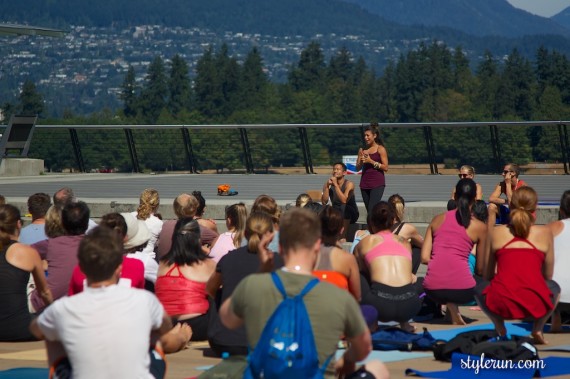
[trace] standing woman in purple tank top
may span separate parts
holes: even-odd
[[[381,201],[385,187],[385,174],[388,170],[388,157],[387,152],[380,137],[377,123],[374,123],[364,129],[364,138],[366,145],[365,149],[361,148],[359,149],[356,169],[359,170],[362,168],[362,172],[360,186],[362,196],[367,212],[372,209],[375,205]]]

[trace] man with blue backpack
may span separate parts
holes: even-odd
[[[221,321],[229,328],[237,328],[245,323],[250,351],[242,378],[330,378],[339,376],[343,378],[389,378],[389,373],[383,363],[376,361],[356,370],[356,363],[366,358],[372,348],[370,334],[357,303],[349,293],[325,282],[320,282],[311,274],[319,252],[321,228],[317,216],[308,210],[297,208],[289,211],[281,218],[280,225],[279,248],[285,264],[283,268],[275,272],[250,275],[241,281],[230,298],[226,300],[220,309]],[[340,336],[345,336],[349,346],[339,360],[334,358]],[[273,253],[263,248],[259,255],[262,262],[270,261]],[[267,234],[262,240],[262,246],[266,247],[272,236]]]

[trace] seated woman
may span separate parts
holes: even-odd
[[[216,268],[215,262],[204,253],[201,246],[199,223],[191,218],[183,218],[177,221],[172,239],[172,246],[169,252],[160,260],[155,288],[156,295],[163,305],[168,315],[175,318],[179,322],[189,324],[192,329],[192,341],[207,340],[210,307],[206,289],[206,283]]]
[[[313,274],[323,280],[331,282],[339,287],[347,290],[354,296],[357,301],[361,300],[360,276],[357,262],[354,256],[338,247],[338,241],[342,235],[344,226],[343,214],[339,210],[329,206],[325,206],[320,214],[322,237],[321,247],[317,261],[314,268]]]
[[[402,329],[413,332],[416,328],[409,324],[409,320],[418,313],[421,307],[421,301],[419,297],[419,292],[415,284],[417,279],[412,272],[412,264],[411,247],[408,241],[399,236],[393,235],[391,229],[395,215],[395,210],[390,203],[383,201],[374,206],[369,216],[369,220],[372,234],[364,238],[356,248],[355,252],[361,271],[370,277],[371,281],[370,292],[363,295],[362,303],[374,306],[378,312],[378,320],[383,321],[398,321]]]
[[[562,331],[562,312],[570,313],[570,273],[567,268],[570,267],[570,189],[563,193],[560,203],[559,216],[559,221],[552,222],[547,225],[553,234],[554,238],[554,252],[555,256],[553,274],[553,280],[557,282],[561,288],[560,299],[558,305],[553,314],[552,319],[551,331],[556,332]]]
[[[28,301],[26,291],[30,274],[34,277],[36,288],[44,303],[49,304],[53,303],[52,295],[46,281],[41,260],[37,251],[29,246],[17,242],[22,225],[20,213],[18,209],[10,204],[0,205],[0,321],[0,341],[22,341],[37,340],[29,331],[29,327],[32,317],[28,309]]]
[[[220,234],[214,242],[209,254],[210,257],[217,263],[225,255],[230,251],[235,249],[241,246],[244,237],[244,233],[247,216],[247,209],[243,203],[237,203],[225,208],[226,226],[229,231]]]
[[[143,289],[145,288],[144,265],[141,260],[133,258],[128,258],[124,251],[120,278],[118,284],[124,286]],[[99,223],[99,226],[106,227],[114,231],[120,235],[122,241],[125,241],[127,237],[127,225],[123,216],[118,213],[109,213],[104,215]],[[74,295],[83,291],[86,286],[86,277],[78,264],[74,269],[69,286],[68,296]]]
[[[388,202],[394,206],[396,215],[394,224],[391,229],[393,233],[400,236],[409,241],[412,247],[412,272],[416,274],[421,262],[421,249],[423,245],[423,238],[419,233],[416,227],[412,224],[404,221],[405,200],[399,194],[395,194],[389,197]]]
[[[428,265],[423,284],[426,293],[434,302],[447,305],[447,315],[453,324],[465,325],[458,308],[458,304],[466,304],[474,300],[475,279],[469,269],[468,259],[474,244],[477,244],[476,261],[476,274],[482,275],[485,260],[487,227],[484,223],[472,216],[472,209],[476,196],[476,184],[472,179],[466,178],[459,180],[456,186],[456,195],[457,209],[445,212],[434,217],[427,229],[421,253],[422,263]]]
[[[216,220],[203,218],[206,211],[206,203],[205,199],[201,193],[201,191],[193,191],[192,194],[196,199],[198,201],[198,205],[194,219],[196,219],[201,226],[210,230],[218,234],[217,225],[215,221]]]
[[[147,188],[140,194],[139,205],[136,211],[131,214],[139,220],[143,220],[148,229],[151,234],[151,236],[147,244],[141,252],[147,254],[152,258],[156,257],[155,247],[162,228],[163,222],[158,213],[160,202],[159,194],[157,190],[151,188]]]
[[[269,246],[269,249],[275,253],[278,253],[279,249],[278,243],[279,239],[279,221],[281,214],[281,207],[277,203],[274,198],[268,195],[262,194],[257,197],[252,205],[251,212],[264,212],[271,216],[273,220],[273,228],[275,235],[272,241]]]
[[[561,289],[552,279],[554,263],[553,240],[552,233],[548,227],[535,225],[532,213],[536,210],[538,198],[536,192],[531,187],[525,186],[514,191],[511,201],[510,223],[506,225],[496,226],[492,235],[491,252],[485,274],[485,281],[477,285],[477,300],[479,305],[492,321],[499,336],[506,336],[505,319],[519,319],[532,318],[534,322],[532,330],[532,336],[535,344],[544,344],[543,327],[557,304]]]
[[[247,245],[232,251],[222,257],[217,265],[216,270],[209,279],[207,285],[208,294],[220,304],[230,297],[236,287],[242,279],[249,275],[260,271],[260,260],[258,256],[260,249],[267,249],[267,246],[260,246],[263,236],[273,235],[273,218],[265,212],[252,212],[248,218],[246,223],[245,236],[247,240]],[[210,347],[219,355],[225,352],[235,355],[248,355],[248,345],[244,327],[232,330],[225,328],[216,314],[209,331],[209,339]],[[278,269],[284,265],[280,255],[271,253],[274,261],[274,268]]]

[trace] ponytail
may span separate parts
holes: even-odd
[[[469,199],[463,196],[457,199],[456,203],[457,207],[456,210],[456,214],[455,214],[457,222],[465,228],[467,228],[470,224],[471,218],[471,214],[470,205],[471,203]]]
[[[532,187],[524,186],[514,191],[511,201],[510,223],[511,231],[516,237],[523,238],[527,238],[530,232],[530,229],[534,222],[534,218],[532,214],[536,209],[538,199],[536,191]]]
[[[464,178],[459,180],[456,186],[455,197],[457,209],[455,214],[457,222],[465,228],[466,228],[470,225],[471,217],[471,206],[475,200],[476,194],[476,184],[473,180],[468,178]]]

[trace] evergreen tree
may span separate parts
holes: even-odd
[[[168,83],[163,60],[160,56],[156,56],[149,66],[146,77],[146,83],[141,95],[141,110],[145,121],[152,124],[155,123],[162,111],[162,109],[166,107],[168,94]]]
[[[498,117],[496,112],[497,106],[498,86],[499,78],[498,67],[491,53],[487,51],[478,67],[476,76],[478,83],[474,96],[474,104],[477,109],[478,118],[481,120],[488,120]]]
[[[26,80],[23,85],[22,91],[19,97],[20,102],[19,107],[19,113],[27,115],[41,115],[45,110],[44,102],[43,97],[37,90],[35,84],[30,80]]]
[[[238,101],[240,101],[239,108],[243,110],[248,109],[262,109],[266,100],[267,90],[269,83],[267,76],[264,71],[263,60],[257,47],[254,47],[248,54],[243,64],[240,77]]]
[[[188,65],[185,60],[176,53],[171,62],[170,75],[168,83],[169,90],[168,109],[172,115],[176,117],[183,109],[190,110],[191,102],[191,90]]]
[[[194,81],[194,86],[195,102],[197,110],[207,118],[211,118],[218,114],[218,110],[224,100],[219,85],[220,80],[218,76],[219,74],[215,64],[213,47],[209,46],[199,60],[198,60],[196,68],[196,75]]]
[[[123,102],[123,112],[126,117],[131,118],[136,116],[138,111],[138,107],[137,88],[135,79],[135,71],[133,67],[129,65],[128,70],[122,85],[122,89],[120,97]]]
[[[292,70],[289,75],[289,82],[295,91],[302,91],[322,88],[324,83],[323,81],[326,71],[326,66],[324,58],[324,55],[319,43],[313,41],[301,52],[301,56],[299,61],[297,67]]]
[[[501,101],[498,108],[497,115],[502,118],[518,117],[524,120],[529,120],[533,110],[533,72],[529,61],[520,55],[520,54],[515,48],[508,57],[502,74],[500,79],[499,90],[501,97]]]
[[[219,116],[226,118],[230,116],[237,107],[239,86],[240,69],[239,65],[234,57],[229,57],[228,46],[224,43],[215,57],[215,65],[218,72],[219,86],[222,96],[222,102],[219,108]]]

